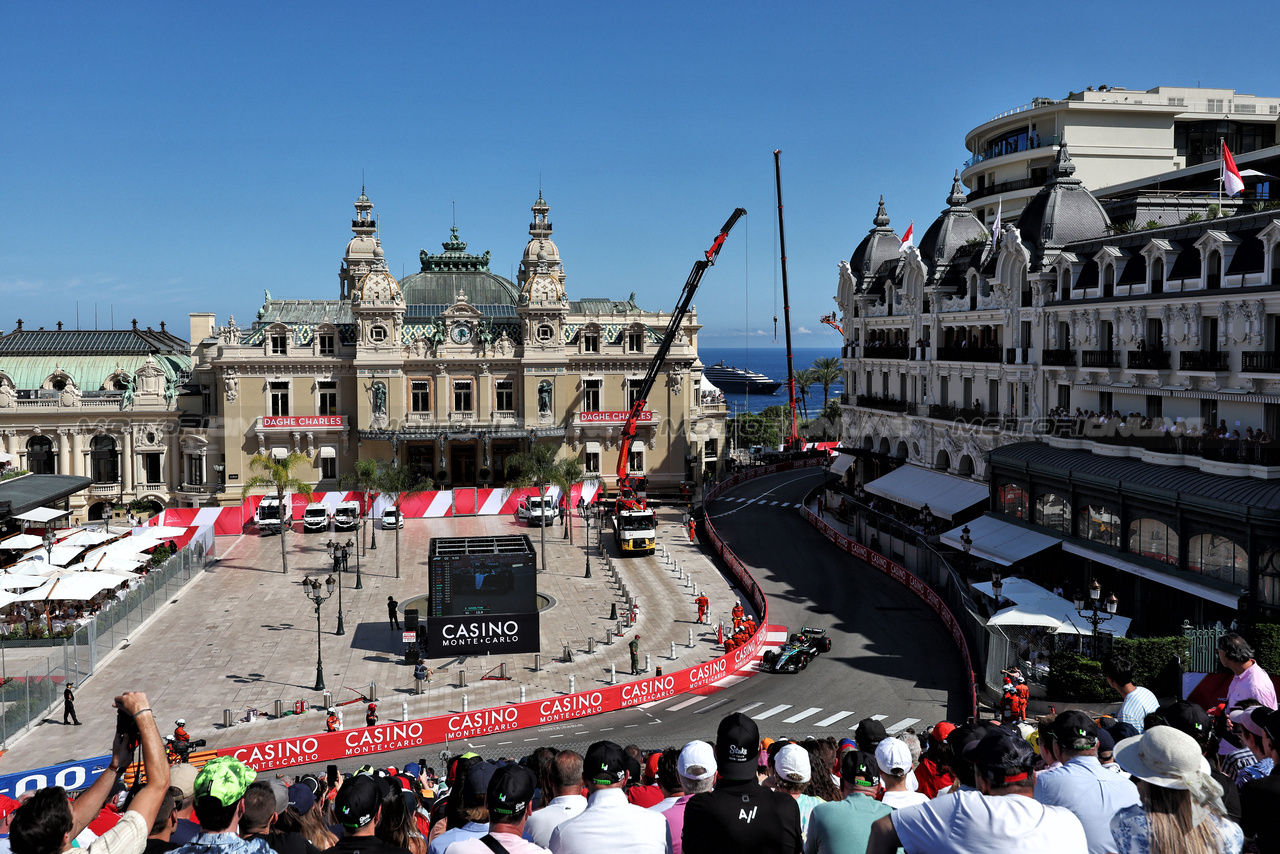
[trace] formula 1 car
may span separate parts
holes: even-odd
[[[762,657],[762,669],[771,672],[797,672],[806,668],[811,660],[818,655],[830,651],[832,644],[824,629],[805,627],[792,634],[787,642],[775,650],[766,650]]]

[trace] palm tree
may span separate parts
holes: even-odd
[[[807,405],[807,396],[809,388],[817,382],[817,378],[813,369],[803,369],[794,373],[794,379],[797,392],[805,420],[808,420]]]
[[[561,489],[566,501],[566,527],[570,545],[573,546],[573,526],[572,519],[574,512],[574,507],[568,503],[574,485],[581,483],[585,480],[585,469],[582,461],[574,456],[559,461],[555,469],[553,483]]]
[[[400,561],[399,548],[401,520],[400,509],[402,501],[406,498],[435,488],[434,482],[428,478],[423,478],[417,470],[409,467],[394,464],[382,468],[377,479],[378,492],[392,497],[397,518],[395,530],[395,577],[400,578]]]
[[[547,488],[556,484],[560,474],[556,447],[549,444],[534,444],[527,450],[507,457],[506,467],[507,483],[504,489],[504,498],[509,497],[515,490],[532,487],[537,489],[545,507]],[[540,525],[541,567],[543,571],[547,567],[545,550],[546,540],[545,533],[546,527],[545,523]]]
[[[286,493],[295,492],[311,498],[312,490],[310,485],[301,481],[293,474],[293,470],[302,464],[312,462],[308,456],[295,452],[290,452],[285,458],[277,459],[260,453],[253,456],[249,462],[249,469],[256,473],[245,482],[242,488],[242,501],[247,497],[251,490],[259,488],[274,489],[280,503],[281,522],[280,533],[282,572],[288,573],[285,537],[286,528],[284,521],[287,509],[284,504]]]
[[[358,459],[355,463],[353,472],[341,475],[339,482],[343,488],[361,492],[366,504],[366,512],[362,513],[364,530],[362,538],[367,543],[369,531],[368,522],[368,510],[372,509],[373,496],[378,495],[379,485],[379,464],[377,460],[369,459]]]
[[[830,389],[833,385],[842,381],[843,373],[839,360],[834,357],[821,357],[814,361],[812,371],[816,382],[823,386],[823,409],[825,410],[828,402]]]

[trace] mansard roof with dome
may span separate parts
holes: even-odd
[[[856,283],[856,292],[861,293],[882,290],[885,278],[891,278],[900,258],[901,237],[890,227],[890,220],[885,208],[883,196],[881,195],[876,215],[873,220],[873,227],[858,245],[850,258],[849,267]]]
[[[401,280],[400,287],[407,305],[411,307],[439,307],[440,311],[455,303],[457,294],[465,293],[470,303],[485,314],[498,315],[514,314],[511,310],[518,304],[519,290],[511,281],[489,271],[490,250],[479,256],[465,252],[468,245],[459,238],[457,226],[452,226],[450,239],[442,243],[443,253],[432,254],[423,249],[420,253],[421,270]],[[410,308],[410,314],[421,314],[421,309]]]

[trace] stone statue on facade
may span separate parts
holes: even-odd
[[[540,418],[544,417],[549,418],[551,414],[552,400],[552,384],[550,380],[541,380],[538,385],[538,409]]]
[[[133,409],[136,387],[135,378],[131,375],[127,375],[125,379],[125,387],[120,402],[120,410]]]

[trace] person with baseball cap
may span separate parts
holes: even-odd
[[[676,766],[676,773],[683,793],[662,814],[669,825],[673,854],[681,854],[685,807],[689,800],[696,795],[711,791],[715,783],[717,767],[713,746],[704,741],[691,741],[679,751]]]
[[[239,822],[245,811],[244,796],[256,778],[257,772],[232,756],[220,756],[209,761],[201,768],[194,781],[194,813],[202,831],[195,839],[173,850],[181,854],[272,854],[272,850],[264,838],[246,840],[239,837]]]
[[[803,850],[799,807],[790,795],[765,789],[757,780],[756,771],[760,740],[758,728],[754,720],[741,713],[732,713],[719,723],[715,751],[720,780],[711,792],[695,795],[685,806],[682,847],[685,854],[718,854],[723,851],[763,851],[792,854]]]
[[[929,730],[924,751],[916,768],[914,774],[918,784],[918,791],[930,798],[936,797],[939,792],[948,790],[952,783],[952,778],[947,766],[946,738],[955,729],[955,725],[946,721],[940,721]]]
[[[1041,740],[1042,757],[1062,763],[1059,767],[1039,773],[1033,797],[1040,803],[1068,808],[1079,819],[1084,827],[1090,854],[1105,854],[1118,851],[1111,833],[1111,819],[1119,810],[1139,803],[1139,794],[1136,786],[1129,780],[1103,768],[1097,757],[1099,730],[1093,719],[1083,711],[1071,709],[1058,713],[1051,726],[1052,738]]]
[[[879,799],[893,809],[899,809],[928,801],[929,797],[919,792],[911,792],[907,785],[907,775],[912,771],[912,760],[909,747],[901,739],[894,737],[886,737],[877,746],[875,750],[876,762],[882,777],[883,791]]]
[[[842,800],[820,804],[815,807],[810,817],[804,844],[804,854],[862,854],[866,851],[872,826],[875,821],[892,813],[893,809],[876,798],[881,782],[876,758],[873,754],[854,749],[843,753],[840,764]]]
[[[479,838],[488,833],[491,817],[487,800],[488,786],[498,766],[490,761],[480,760],[469,766],[463,776],[461,787],[462,818],[466,821],[460,826],[452,826],[431,841],[427,854],[443,854],[452,843],[471,838]]]
[[[551,834],[549,849],[556,854],[597,854],[602,851],[611,854],[665,854],[672,850],[669,827],[662,815],[627,802],[623,789],[628,779],[627,755],[621,746],[611,741],[599,741],[590,746],[583,761],[583,777],[588,794],[588,806],[582,813],[558,825]]]
[[[1280,797],[1280,774],[1274,769],[1267,777],[1251,781],[1245,784],[1240,792],[1242,814],[1241,825],[1246,835],[1254,837],[1259,850],[1265,852],[1280,852]],[[1260,734],[1257,739],[1265,758],[1271,759],[1276,767],[1280,767],[1280,713],[1263,705],[1250,708],[1249,721]]]
[[[1009,728],[991,727],[981,737],[964,748],[963,757],[974,766],[978,791],[960,791],[919,805],[898,810],[874,822],[866,854],[892,854],[899,846],[910,852],[941,854],[981,851],[985,854],[1084,854],[1089,848],[1082,823],[1066,808],[1041,804],[1033,799],[1036,757],[1029,744]]]
[[[390,845],[377,838],[375,831],[385,794],[389,789],[389,784],[384,778],[380,779],[367,774],[360,774],[345,780],[338,789],[334,802],[335,815],[345,834],[328,851],[337,854],[410,854],[405,848]]]
[[[537,776],[526,767],[518,764],[507,764],[496,769],[489,782],[486,797],[490,815],[489,833],[485,836],[454,842],[447,850],[447,854],[490,854],[495,851],[505,850],[509,854],[549,854],[548,850],[522,838],[527,818],[531,815],[533,798],[537,787]],[[490,846],[491,840],[500,847]]]

